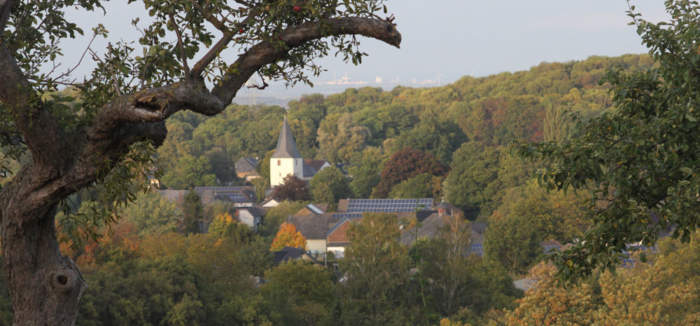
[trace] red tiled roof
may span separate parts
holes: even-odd
[[[348,243],[349,241],[347,234],[347,232],[351,224],[352,220],[343,220],[339,226],[335,227],[333,231],[327,236],[327,242],[329,245],[335,243]]]

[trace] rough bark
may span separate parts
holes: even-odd
[[[358,18],[336,18],[314,23],[306,23],[289,29],[281,34],[282,47],[262,41],[240,56],[236,63],[238,69],[225,76],[220,84],[210,91],[198,75],[186,76],[181,82],[161,88],[149,89],[116,98],[102,108],[91,125],[76,134],[66,135],[56,120],[42,103],[19,67],[12,53],[0,43],[0,104],[9,109],[13,116],[15,124],[32,155],[32,161],[21,169],[10,183],[0,190],[0,222],[5,268],[14,311],[14,325],[73,325],[78,311],[80,296],[87,287],[76,265],[68,258],[61,255],[55,235],[54,218],[59,201],[96,181],[101,169],[110,169],[119,163],[131,144],[143,140],[151,140],[158,147],[167,135],[164,120],[179,110],[190,110],[207,115],[217,114],[230,104],[238,89],[262,66],[282,60],[288,50],[305,42],[331,35],[358,34],[379,39],[398,47],[402,38],[391,22],[376,19]],[[0,0],[0,34],[4,28],[13,0]],[[194,68],[197,73],[212,60],[207,58]],[[220,43],[231,41],[226,34]]]

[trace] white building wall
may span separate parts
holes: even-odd
[[[322,254],[326,252],[326,240],[324,239],[316,239],[308,240],[307,238],[306,245],[306,250],[312,253],[313,254]]]
[[[332,252],[336,258],[342,258],[344,257],[345,247],[343,246],[331,246],[327,247],[327,249],[328,252]]]
[[[242,209],[243,210],[238,210],[238,219],[241,223],[246,225],[251,228],[256,229],[258,225],[259,223],[260,225],[260,219],[251,214],[248,210]]]
[[[283,184],[285,177],[290,174],[302,179],[303,173],[303,158],[271,158],[270,163],[270,182],[271,188]]]

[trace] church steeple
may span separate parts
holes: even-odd
[[[281,130],[279,136],[276,149],[271,158],[302,158],[302,157],[297,149],[296,144],[287,120],[287,117],[285,116]]]

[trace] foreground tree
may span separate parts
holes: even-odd
[[[643,254],[651,254],[646,263],[639,261],[641,253],[633,253],[634,265],[612,273],[607,271],[595,274],[583,282],[569,287],[561,287],[556,277],[557,269],[551,264],[540,263],[530,270],[529,277],[537,282],[535,286],[528,290],[525,297],[518,301],[518,306],[507,314],[507,325],[517,326],[524,325],[696,325],[700,320],[700,272],[698,265],[700,261],[700,242],[695,235],[689,243],[683,244],[676,240],[666,238],[661,240],[655,253],[648,251]]]
[[[123,42],[111,43],[102,57],[88,47],[98,66],[82,83],[74,83],[69,71],[60,75],[49,68],[51,61],[61,56],[60,39],[83,33],[81,29],[64,14],[68,7],[91,11],[102,8],[100,0],[60,0],[49,3],[33,1],[0,0],[0,108],[2,112],[0,140],[10,157],[19,157],[25,148],[32,158],[0,192],[3,254],[13,306],[15,325],[72,325],[85,284],[74,262],[60,254],[54,230],[54,216],[60,203],[72,193],[89,186],[102,185],[117,205],[125,203],[134,196],[126,193],[125,181],[137,171],[138,162],[147,161],[152,151],[138,150],[131,161],[124,161],[136,144],[146,141],[158,147],[167,135],[164,119],[183,109],[209,115],[223,111],[253,74],[258,73],[265,87],[265,79],[284,79],[290,84],[309,82],[308,75],[321,72],[312,59],[327,55],[332,48],[354,63],[359,63],[363,55],[354,34],[372,37],[398,47],[402,39],[391,20],[377,18],[383,6],[383,0],[317,1],[294,2],[285,0],[259,1],[143,1],[153,22],[141,31],[139,57],[133,46]],[[79,90],[79,100],[60,96],[42,97],[45,93],[57,90],[60,84],[71,84]],[[221,52],[225,49],[239,53],[234,62],[226,62]],[[94,28],[95,37],[108,35],[102,26]],[[214,28],[221,37],[215,41]],[[205,53],[190,63],[200,51]]]
[[[408,316],[403,313],[405,308],[403,300],[409,278],[409,260],[407,249],[399,243],[400,230],[395,215],[380,213],[367,213],[360,221],[351,224],[347,232],[351,245],[346,249],[345,257],[341,263],[341,269],[347,279],[341,288],[342,298],[341,308],[342,314],[340,318],[344,325],[402,325],[411,324],[408,320]]]
[[[598,266],[613,267],[618,264],[619,253],[630,243],[641,241],[646,246],[654,245],[661,233],[673,229],[673,235],[687,241],[700,225],[700,173],[700,142],[698,136],[700,116],[700,63],[700,6],[697,1],[669,0],[665,4],[672,21],[655,24],[642,20],[632,7],[630,14],[645,45],[658,65],[644,72],[628,74],[612,70],[605,80],[611,84],[615,109],[589,121],[579,132],[580,137],[557,144],[553,142],[521,147],[524,154],[544,160],[546,170],[542,177],[553,188],[565,189],[571,187],[584,189],[592,186],[596,191],[590,207],[594,217],[594,226],[587,232],[582,241],[557,259],[560,274],[565,277],[589,274]]]
[[[333,309],[336,304],[336,289],[330,272],[319,265],[301,261],[290,261],[266,272],[265,277],[266,282],[261,288],[261,292],[269,306],[270,319],[274,325],[336,325],[333,314]]]

